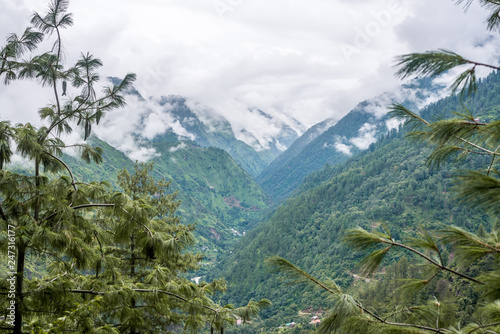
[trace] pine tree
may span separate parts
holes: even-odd
[[[34,14],[31,21],[34,27],[27,28],[22,36],[9,35],[5,46],[0,49],[0,77],[6,85],[22,79],[36,80],[43,87],[50,87],[54,101],[38,111],[43,125],[39,127],[29,123],[12,126],[7,120],[0,121],[0,236],[2,253],[7,255],[9,272],[3,273],[0,285],[1,301],[0,329],[7,332],[60,333],[65,331],[84,333],[139,333],[166,332],[174,325],[195,331],[208,323],[222,330],[224,323],[233,323],[237,314],[251,314],[268,305],[267,301],[252,302],[245,308],[233,310],[230,306],[220,307],[209,298],[212,293],[226,289],[223,280],[195,284],[181,275],[196,267],[202,255],[186,252],[186,248],[193,243],[192,226],[181,224],[175,212],[179,204],[174,193],[168,193],[168,184],[165,180],[155,181],[150,175],[151,165],[137,164],[133,173],[121,171],[118,182],[123,192],[114,191],[107,182],[82,183],[74,175],[70,167],[64,162],[63,153],[68,147],[77,148],[85,161],[101,162],[102,149],[85,144],[67,145],[61,137],[75,130],[81,131],[85,142],[107,111],[125,106],[123,93],[135,79],[135,74],[126,74],[120,84],[103,88],[101,95],[96,91],[102,62],[87,52],[72,66],[67,67],[62,56],[62,31],[74,22],[66,0],[52,0],[45,15]],[[14,153],[22,156],[32,164],[32,171],[15,172],[5,168]],[[34,54],[42,38],[55,36],[53,48],[40,54]],[[26,61],[20,58],[28,53],[32,57]]]
[[[53,262],[52,267],[63,262],[74,270],[81,270],[86,268],[94,253],[89,246],[93,225],[88,213],[88,208],[115,206],[113,202],[103,202],[107,188],[101,184],[79,184],[66,164],[61,160],[62,152],[66,145],[60,138],[60,134],[72,132],[74,125],[84,127],[85,139],[90,135],[92,124],[97,123],[105,112],[124,105],[121,93],[136,77],[132,74],[127,74],[120,85],[106,88],[99,97],[93,88],[100,78],[96,71],[103,63],[87,53],[74,66],[67,68],[63,67],[61,31],[72,24],[72,15],[66,12],[68,2],[55,0],[50,3],[48,13],[43,17],[37,13],[33,14],[32,23],[40,32],[28,27],[20,38],[14,34],[8,36],[7,43],[0,51],[1,61],[0,76],[6,84],[18,79],[35,79],[42,85],[52,87],[55,102],[39,110],[40,117],[46,125],[38,128],[29,123],[12,126],[6,121],[2,121],[0,165],[8,163],[12,154],[11,144],[15,144],[15,152],[33,163],[34,173],[30,175],[14,173],[2,169],[0,176],[2,231],[2,240],[15,234],[15,245],[4,250],[9,256],[15,254],[15,259],[9,262],[15,289],[15,312],[6,318],[8,324],[14,325],[14,333],[21,333],[28,319],[43,319],[45,313],[55,312],[60,305],[37,309],[32,302],[36,299],[43,302],[48,296],[44,288],[45,284],[59,280],[61,276],[68,276],[72,272],[62,268],[63,275],[55,268],[50,268],[53,276],[48,280],[40,279],[26,280],[26,258],[31,255],[41,255],[65,260]],[[27,61],[20,60],[26,52],[35,50],[44,37],[53,34],[57,36],[52,50],[33,57]],[[84,160],[100,161],[100,150],[84,144],[77,145]],[[74,94],[63,101],[57,88],[69,80]],[[64,172],[69,176],[51,177],[52,173]]]

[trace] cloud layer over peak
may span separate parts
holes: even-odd
[[[240,139],[247,139],[244,130],[261,129],[257,142],[263,146],[276,131],[274,124],[266,124],[248,114],[248,108],[257,108],[275,116],[283,115],[282,121],[298,132],[327,118],[338,120],[359,102],[390,90],[401,83],[394,76],[393,60],[396,55],[442,48],[456,51],[471,59],[496,63],[500,44],[497,36],[487,32],[483,23],[485,12],[473,5],[466,13],[451,0],[338,0],[326,1],[204,0],[146,0],[142,1],[122,0],[71,0],[69,10],[74,13],[75,26],[63,31],[66,59],[70,62],[75,60],[81,52],[90,52],[104,61],[103,76],[122,76],[130,71],[138,74],[136,88],[145,97],[178,94],[207,105],[230,121]],[[0,103],[0,118],[21,121],[36,119],[35,110],[49,102],[50,90],[29,89],[29,99],[23,98],[28,94],[24,83],[14,83],[8,87],[1,86]],[[37,0],[0,0],[0,39],[13,32],[21,33],[34,10],[43,11],[47,3]],[[154,136],[164,124],[182,133],[181,127],[153,110],[147,136]],[[51,47],[47,42],[42,52]]]

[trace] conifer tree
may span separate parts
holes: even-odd
[[[100,60],[87,53],[71,66],[67,66],[63,56],[62,31],[74,23],[66,0],[51,0],[46,14],[33,13],[32,26],[20,36],[10,34],[0,52],[0,78],[6,85],[22,79],[34,80],[53,92],[53,101],[38,110],[42,126],[29,123],[11,125],[7,119],[0,121],[0,227],[1,252],[8,258],[8,273],[2,273],[0,285],[0,330],[10,333],[60,333],[64,332],[91,333],[139,333],[166,332],[173,326],[182,326],[193,331],[210,323],[220,330],[225,322],[231,323],[239,313],[252,314],[269,303],[250,303],[247,308],[221,312],[222,308],[211,301],[210,294],[226,289],[223,280],[196,284],[180,275],[197,266],[201,256],[184,251],[193,241],[192,226],[180,224],[175,212],[178,206],[175,193],[168,193],[168,182],[150,177],[151,165],[136,164],[134,172],[121,171],[118,182],[123,192],[114,191],[107,182],[80,183],[63,159],[63,151],[69,147],[77,148],[85,161],[102,162],[102,150],[85,143],[106,112],[125,105],[123,94],[135,79],[135,74],[126,74],[120,84],[106,87],[98,94]],[[5,168],[14,153],[29,161],[33,169],[16,173]],[[61,138],[75,130],[81,131],[84,143],[68,145]],[[46,36],[55,38],[52,49],[35,55],[39,44]],[[27,60],[21,59],[26,55],[31,57]]]

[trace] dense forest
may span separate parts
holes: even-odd
[[[406,138],[406,130],[389,132],[366,151],[342,164],[328,167],[305,178],[296,196],[288,200],[276,210],[269,221],[256,227],[220,265],[221,272],[209,277],[224,276],[230,285],[225,302],[236,303],[240,300],[265,296],[273,300],[274,306],[263,313],[267,326],[276,328],[286,320],[297,320],[298,311],[305,309],[326,309],[329,305],[319,292],[302,286],[291,289],[282,283],[278,277],[272,275],[264,260],[273,255],[282,256],[317,277],[332,277],[341,287],[348,288],[359,276],[359,269],[356,265],[364,255],[355,252],[340,240],[349,229],[360,227],[370,230],[378,227],[383,222],[390,228],[395,239],[400,240],[413,236],[418,226],[430,231],[435,231],[446,225],[460,226],[474,232],[481,228],[491,232],[497,219],[481,210],[471,210],[468,206],[458,202],[452,190],[453,184],[452,176],[459,170],[464,168],[481,169],[488,165],[488,160],[476,157],[458,163],[446,163],[437,168],[431,168],[426,164],[432,148]],[[474,109],[481,118],[493,120],[498,118],[498,108],[500,101],[497,93],[500,89],[500,75],[493,74],[479,83],[478,92],[464,102],[467,107]],[[458,96],[451,96],[433,104],[422,110],[421,115],[426,118],[451,116],[451,112],[464,108]],[[398,253],[384,265],[395,263],[406,254]]]

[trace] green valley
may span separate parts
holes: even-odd
[[[153,146],[160,154],[151,161],[154,163],[153,176],[171,181],[170,191],[176,191],[181,201],[179,211],[183,223],[196,225],[197,244],[196,249],[205,253],[208,261],[214,261],[218,254],[253,227],[269,206],[268,198],[247,172],[241,169],[235,161],[224,151],[215,147],[204,148],[190,142],[176,143],[168,143],[154,142]],[[66,160],[73,169],[76,177],[82,181],[96,180],[109,181],[115,185],[117,173],[124,168],[132,169],[133,162],[122,153],[97,138],[92,138],[92,143],[103,148],[103,164],[86,164],[67,155]]]

